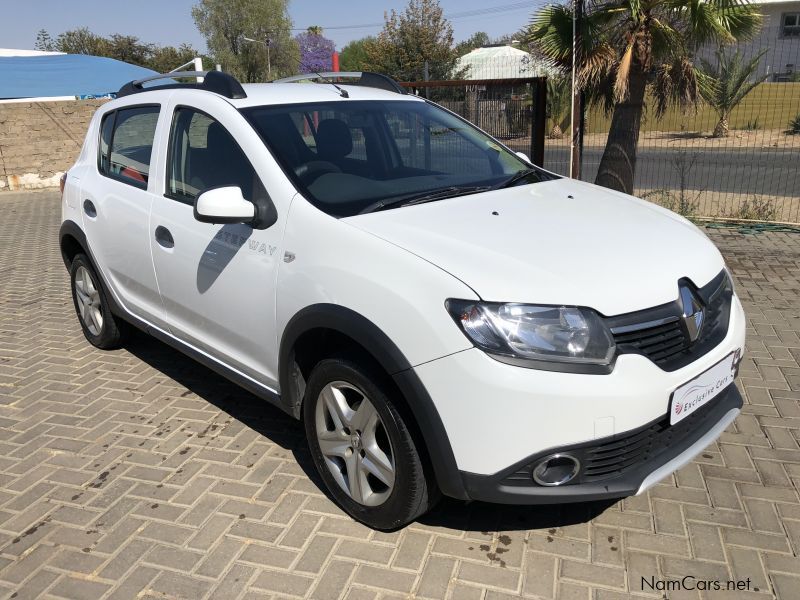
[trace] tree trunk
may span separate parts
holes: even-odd
[[[604,152],[601,159],[595,183],[602,186],[629,194],[633,193],[636,164],[636,154],[643,110],[646,84],[646,75],[638,68],[632,66],[629,83],[629,96],[626,101],[618,103],[614,106],[612,120]]]
[[[715,128],[713,133],[713,137],[717,138],[728,137],[729,133],[729,121],[727,115],[722,115],[719,120]]]

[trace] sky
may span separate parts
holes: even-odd
[[[105,35],[116,33],[138,36],[142,41],[166,45],[178,45],[186,41],[201,50],[205,50],[205,43],[195,26],[191,16],[191,8],[198,0],[0,0],[0,48],[33,49],[38,30],[45,29],[54,37],[63,31],[83,26],[98,34]],[[312,25],[320,25],[326,28],[324,34],[335,42],[339,50],[349,41],[380,31],[384,12],[393,9],[402,10],[408,0],[292,0],[288,6],[295,28],[303,29]],[[455,40],[460,41],[479,31],[486,31],[492,38],[515,32],[528,22],[532,11],[542,3],[538,0],[523,1],[501,0],[439,0],[446,16],[451,16]],[[333,27],[369,25],[365,27],[338,29]],[[475,10],[494,11],[481,14],[468,14]]]

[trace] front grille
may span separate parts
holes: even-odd
[[[676,454],[692,444],[729,410],[741,406],[741,398],[732,386],[711,402],[674,425],[669,425],[669,415],[639,429],[604,441],[600,440],[573,447],[548,451],[533,460],[513,469],[501,479],[504,485],[519,486],[533,486],[532,471],[541,458],[556,451],[565,452],[577,458],[581,464],[580,474],[569,485],[584,483],[597,483],[620,477],[633,470],[644,466],[650,461],[665,453]]]
[[[689,364],[702,356],[722,341],[727,334],[732,296],[732,289],[726,273],[722,272],[703,288],[695,289],[705,309],[704,323],[696,340],[692,343],[681,318],[682,308],[678,301],[650,309],[607,319],[617,345],[617,354],[634,353],[644,355],[666,371],[673,371]]]

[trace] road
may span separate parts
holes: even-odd
[[[688,149],[685,155],[687,164],[695,157],[694,167],[687,169],[687,189],[709,191],[796,197],[800,194],[800,149],[749,149]],[[679,169],[676,164],[677,150],[643,149],[638,153],[636,183],[637,189],[677,189],[679,185]],[[545,146],[545,167],[560,173],[568,172],[569,148],[561,146]],[[584,150],[584,168],[583,179],[593,182],[604,148],[590,147]]]

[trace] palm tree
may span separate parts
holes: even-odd
[[[753,78],[761,58],[768,50],[763,51],[745,64],[739,50],[729,56],[721,47],[716,53],[717,64],[713,65],[704,59],[700,59],[702,67],[699,89],[702,98],[717,112],[719,119],[713,133],[714,137],[727,137],[729,132],[729,120],[732,110],[757,86],[767,78],[768,74],[759,77]]]
[[[600,102],[612,115],[611,126],[595,183],[632,194],[636,164],[636,152],[646,92],[649,88],[654,100],[656,117],[662,116],[668,106],[676,104],[684,108],[695,106],[699,96],[698,79],[693,60],[694,50],[710,42],[720,46],[751,36],[759,27],[762,15],[745,0],[590,0],[581,23],[581,41],[576,81],[592,102]],[[562,5],[552,5],[544,8],[533,17],[528,40],[565,72],[572,68],[572,8]]]

